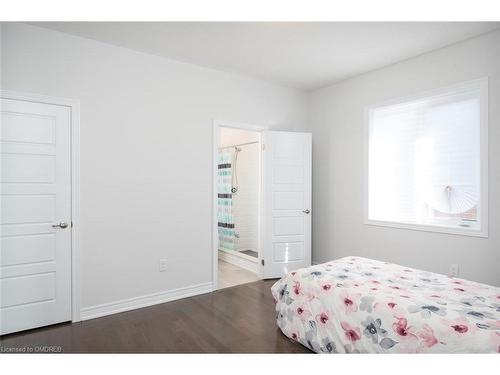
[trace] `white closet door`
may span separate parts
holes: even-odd
[[[71,210],[70,143],[70,109],[66,107],[18,100],[1,99],[0,159],[1,163],[0,184],[1,201],[0,231],[0,334],[4,334],[71,320]]]
[[[311,182],[312,160],[312,135],[308,133],[265,131],[263,135],[263,186],[264,196],[261,228],[262,230],[261,258],[263,262],[261,275],[265,278],[277,278],[294,269],[310,266],[311,262]]]

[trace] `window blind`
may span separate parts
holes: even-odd
[[[375,108],[370,111],[368,154],[368,220],[455,227],[478,227],[479,223],[478,210],[480,202],[480,90],[475,88],[450,91],[442,94],[397,104]]]

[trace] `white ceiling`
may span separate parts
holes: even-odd
[[[223,22],[93,22],[44,22],[32,24],[148,53],[212,68],[244,74],[290,86],[308,90],[314,89],[424,53],[485,33],[500,27],[500,22],[442,22],[430,23],[402,22],[398,23],[348,22],[315,23],[299,22],[295,23]]]

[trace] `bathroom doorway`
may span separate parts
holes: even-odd
[[[212,219],[213,237],[213,290],[263,279],[279,278],[296,269],[311,266],[311,228],[312,138],[310,133],[287,131],[272,131],[260,126],[221,122],[215,121],[214,126],[213,163],[213,215]]]
[[[262,178],[261,157],[261,130],[242,125],[236,127],[232,124],[222,124],[216,128],[217,136],[217,154],[215,160],[217,171],[216,185],[217,203],[217,231],[216,235],[217,245],[217,288],[221,289],[259,280],[260,220],[261,185]]]

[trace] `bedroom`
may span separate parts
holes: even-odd
[[[500,261],[499,212],[500,22],[457,22],[95,22],[1,22],[2,143],[2,217],[0,345],[3,354],[35,350],[69,353],[493,353],[500,349]]]

